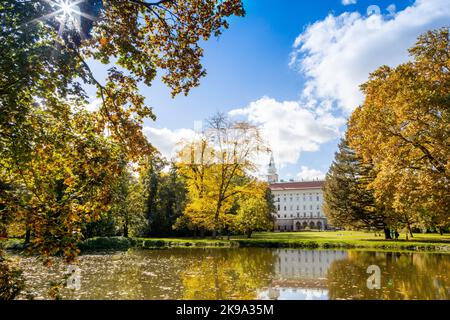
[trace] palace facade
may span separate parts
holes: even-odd
[[[284,231],[298,231],[314,229],[321,230],[326,230],[328,227],[327,221],[322,208],[323,202],[323,191],[324,181],[300,181],[278,182],[278,177],[275,166],[274,160],[272,155],[269,165],[267,179],[274,197],[276,209],[274,213],[275,221],[275,231],[283,232]]]

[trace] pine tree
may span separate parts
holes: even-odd
[[[384,230],[387,239],[391,238],[386,223],[386,216],[382,207],[376,204],[373,196],[373,192],[368,187],[369,183],[373,180],[373,166],[362,161],[348,145],[346,139],[342,139],[339,145],[339,151],[335,154],[335,158],[326,177],[324,192],[324,211],[331,225],[336,227],[351,228],[374,230]]]

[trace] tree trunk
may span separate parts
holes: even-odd
[[[194,227],[194,239],[196,239],[198,235],[198,228],[196,227]]]
[[[388,228],[384,228],[385,240],[390,240],[392,239],[390,229]]]
[[[123,235],[124,237],[128,238],[128,225],[126,222],[123,227]]]
[[[25,239],[25,244],[31,243],[30,242],[31,234],[31,232],[30,228],[26,228]]]
[[[248,231],[247,234],[247,238],[250,239],[252,234],[252,231]]]
[[[212,232],[212,238],[215,239],[216,239],[217,235],[217,230],[214,229]]]
[[[443,228],[439,228],[439,232],[442,237],[443,234]]]
[[[413,235],[413,234],[411,226],[408,224],[408,230],[411,238],[415,237]]]

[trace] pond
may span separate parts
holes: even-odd
[[[294,299],[298,300],[315,299],[450,299],[450,255],[446,254],[336,250],[309,250],[250,248],[214,248],[210,249],[190,248],[172,248],[161,250],[132,250],[125,252],[114,252],[89,254],[80,256],[77,266],[79,276],[76,280],[76,289],[65,288],[61,291],[63,299]],[[44,267],[40,261],[32,257],[20,257],[19,260],[27,282],[27,294],[39,299],[48,299],[47,292],[50,281],[60,280],[69,268],[61,260],[56,259],[50,268]],[[368,272],[369,265],[378,270],[372,271]]]

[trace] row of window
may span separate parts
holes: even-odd
[[[280,205],[277,205],[278,212],[279,211],[281,211],[281,209]],[[294,210],[294,206],[291,205],[290,207],[290,211]],[[313,210],[313,205],[310,205],[309,208],[309,210]],[[303,205],[303,210],[307,210],[306,207],[306,205]],[[316,208],[318,210],[320,210],[320,205],[317,205]],[[295,210],[300,210],[300,206],[298,205],[297,204],[297,209]],[[287,211],[287,206],[284,206],[284,211]]]
[[[313,194],[318,195],[321,193],[317,192],[315,193],[309,193],[310,196],[315,195]],[[284,197],[292,195],[292,196],[295,194],[283,194]],[[303,196],[308,195],[308,193],[304,193]],[[298,193],[294,195],[298,196],[301,194]]]
[[[318,194],[316,197],[316,201],[320,201],[320,197]],[[287,202],[287,198],[286,197],[282,198],[283,202]],[[304,195],[303,197],[303,202],[306,202],[307,200],[307,199]],[[313,201],[313,196],[309,196],[309,201]],[[281,197],[277,197],[277,202],[281,202],[281,198]],[[290,202],[294,201],[294,199],[295,198],[291,197],[289,199]],[[300,197],[296,197],[296,201],[300,201]]]
[[[312,218],[313,218],[313,214],[314,213],[310,212],[309,217]],[[317,212],[316,215],[316,217],[320,217],[320,212]],[[306,218],[307,216],[307,214],[305,213],[303,213],[303,217]],[[300,218],[300,213],[297,213],[297,218]],[[292,214],[290,214],[290,218],[294,218],[294,215]],[[284,214],[284,218],[286,218],[289,216],[286,214]],[[281,218],[282,215],[278,214],[277,217],[280,218]]]

